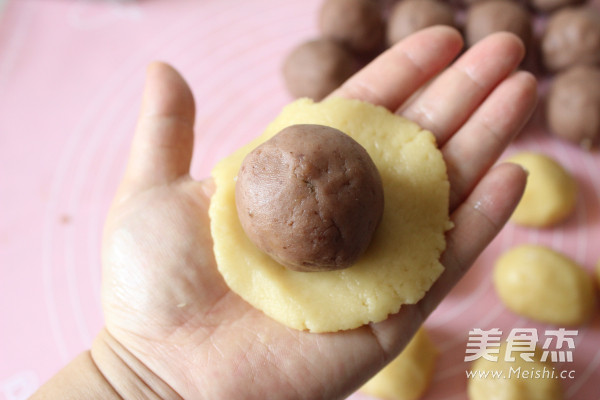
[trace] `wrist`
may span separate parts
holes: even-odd
[[[114,389],[97,367],[91,355],[91,351],[85,351],[79,355],[74,359],[34,393],[30,400],[45,399],[56,399],[60,398],[69,399],[121,399],[121,396]]]
[[[123,399],[182,399],[179,395],[167,384],[148,368],[123,346],[104,328],[98,335],[92,345],[92,349],[82,353],[74,359],[34,393],[30,400],[53,399],[100,399],[104,400]]]
[[[147,399],[182,399],[177,393],[108,332],[104,327],[92,343],[91,356],[96,366],[105,379],[120,397],[124,399],[142,398]]]

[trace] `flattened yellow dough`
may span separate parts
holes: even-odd
[[[355,328],[361,325],[386,319],[389,314],[397,312],[402,304],[412,304],[421,299],[444,269],[438,260],[445,247],[445,231],[452,227],[448,217],[449,189],[445,163],[431,133],[381,107],[358,101],[337,98],[315,103],[307,99],[300,99],[287,106],[260,137],[218,163],[212,172],[216,185],[209,212],[216,259],[220,272],[231,289],[252,305],[286,326],[314,332],[330,332]],[[263,253],[250,242],[240,224],[235,205],[235,178],[246,154],[287,126],[307,123],[331,126],[348,134],[365,148],[378,168],[383,181],[385,206],[382,220],[366,253],[351,267],[343,270],[320,272],[300,272],[288,270]]]

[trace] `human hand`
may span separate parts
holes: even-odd
[[[380,56],[331,95],[365,100],[397,112],[433,132],[447,164],[451,188],[450,213],[455,226],[447,235],[447,248],[441,260],[447,270],[417,305],[401,307],[401,311],[382,322],[332,334],[318,334],[293,330],[277,323],[230,291],[218,272],[212,250],[208,213],[213,182],[192,180],[189,173],[193,144],[195,107],[191,91],[176,71],[164,64],[156,63],[149,66],[142,108],[133,143],[129,163],[106,222],[103,243],[103,303],[106,325],[92,346],[92,358],[99,371],[123,398],[136,394],[148,397],[199,399],[206,398],[288,398],[293,399],[344,398],[400,352],[424,320],[451,289],[504,224],[520,198],[527,176],[517,165],[506,164],[489,169],[532,113],[536,97],[536,81],[528,72],[513,72],[523,57],[524,49],[516,37],[502,32],[486,38],[462,55],[446,70],[463,45],[459,33],[447,27],[435,27],[414,34]]]

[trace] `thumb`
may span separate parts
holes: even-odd
[[[195,114],[195,107],[193,95],[188,85],[181,75],[172,67],[167,64],[159,62],[154,62],[148,66],[141,108],[126,170],[119,192],[117,197],[127,197],[138,192],[143,191],[155,186],[168,184],[188,174],[193,150],[193,129]]]

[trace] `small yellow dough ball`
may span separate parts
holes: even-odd
[[[549,227],[562,221],[572,213],[576,205],[577,193],[577,186],[573,177],[555,160],[543,154],[530,152],[525,152],[513,156],[506,161],[519,164],[529,172],[527,183],[522,199],[511,217],[511,221],[519,225],[533,227]]]
[[[593,281],[589,275],[578,265],[574,261],[562,254],[540,245],[520,245],[506,252],[497,260],[493,275],[494,285],[499,296],[506,306],[516,313],[532,319],[562,326],[571,326],[581,324],[589,320],[595,308],[596,299]]]
[[[482,357],[473,362],[471,369],[472,376],[468,381],[468,396],[470,400],[559,400],[563,399],[561,384],[556,375],[560,373],[549,360],[541,362],[542,351],[537,347],[530,361],[526,361],[520,355],[527,352],[511,352],[512,361],[506,361],[505,356],[508,345],[504,342],[497,355],[497,361],[492,361]],[[499,373],[500,377],[491,375]]]
[[[415,400],[420,398],[429,386],[434,370],[438,352],[424,328],[420,328],[401,354],[364,385],[360,391],[366,394],[386,400]]]

